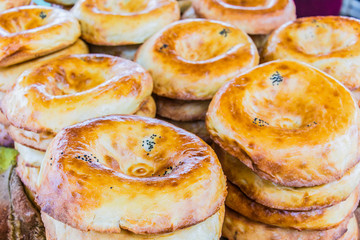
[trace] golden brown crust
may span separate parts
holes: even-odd
[[[35,6],[26,6],[8,10],[0,14],[0,26],[2,30],[0,32],[0,67],[5,67],[39,57],[64,48],[74,43],[80,35],[80,26],[76,19],[67,11],[55,8]],[[51,38],[51,42],[47,40]]]
[[[3,112],[13,126],[36,133],[55,133],[64,127],[95,117],[113,114],[131,114],[139,110],[141,103],[150,96],[152,89],[152,80],[149,74],[136,63],[113,56],[96,54],[89,54],[85,55],[71,55],[56,59],[37,68],[28,71],[21,75],[15,86],[6,94],[1,103]]]
[[[0,12],[2,12],[9,9],[26,5],[29,5],[31,1],[32,0],[1,0],[0,3]]]
[[[68,47],[54,53],[47,55],[43,57],[32,60],[7,67],[0,68],[0,92],[4,93],[9,90],[10,90],[20,75],[26,70],[33,69],[38,67],[42,65],[46,62],[66,55],[75,54],[85,54],[89,52],[87,45],[81,40],[77,40],[75,43]],[[0,100],[2,97],[0,95]]]
[[[357,19],[338,16],[328,16],[324,17],[315,17],[301,18],[284,25],[271,34],[264,49],[263,56],[263,61],[269,61],[279,59],[290,59],[297,60],[308,63],[327,73],[344,84],[349,89],[354,90],[360,87],[360,32],[356,29],[360,29],[360,21]]]
[[[206,101],[188,101],[172,99],[162,97],[158,96],[155,96],[156,106],[157,110],[157,114],[162,117],[170,119],[176,121],[190,121],[205,120],[206,113],[208,109],[209,103],[210,105],[210,100]]]
[[[203,222],[187,228],[164,234],[149,235],[135,234],[125,230],[123,230],[119,233],[102,233],[90,231],[85,232],[75,229],[52,218],[42,211],[42,217],[46,230],[47,240],[68,240],[66,239],[78,240],[82,239],[87,240],[137,240],[145,239],[160,240],[183,240],[187,239],[206,240],[218,240],[221,235],[221,230],[224,217],[225,208],[224,206],[216,213]]]
[[[327,230],[320,231],[312,230],[308,230],[300,231],[292,229],[275,227],[261,223],[250,220],[244,217],[238,213],[234,211],[229,208],[226,208],[226,211],[223,228],[223,237],[225,237],[229,240],[255,240],[253,239],[270,240],[279,239],[286,240],[332,240],[339,239],[347,230],[348,226],[350,227],[354,220],[354,217],[351,218],[350,222],[347,220],[343,221],[340,225],[334,228]]]
[[[230,23],[250,34],[269,34],[269,33],[283,24],[296,18],[295,5],[293,0],[277,0],[273,1],[263,0],[245,0],[241,1],[231,0],[193,0],[193,6],[195,9],[197,15],[202,18],[213,19]]]
[[[206,121],[207,127],[213,140],[229,153],[241,160],[258,175],[263,178],[284,186],[299,187],[306,187],[315,186],[331,182],[341,178],[344,174],[358,162],[358,122],[359,111],[356,103],[349,91],[336,80],[309,65],[295,61],[281,60],[261,65],[231,81],[218,91],[210,104]],[[338,109],[343,109],[339,113]]]
[[[174,0],[158,0],[148,1],[138,0],[124,1],[120,2],[115,0],[79,0],[71,11],[80,22],[82,31],[82,38],[89,43],[96,45],[105,45],[110,46],[136,44],[142,43],[152,35],[170,23],[180,19],[180,11],[178,3]]]
[[[347,199],[350,195],[360,183],[360,163],[351,169],[340,179],[334,182],[318,186],[297,188],[291,187],[285,187],[263,179],[258,176],[241,162],[245,161],[240,161],[226,152],[216,145],[214,149],[221,163],[224,172],[228,180],[241,189],[244,194],[251,199],[259,203],[268,207],[277,209],[303,211],[319,209],[331,206]]]
[[[134,59],[151,73],[154,81],[154,93],[160,96],[176,99],[189,100],[206,100],[211,99],[218,89],[225,83],[237,75],[246,71],[257,65],[259,61],[259,57],[256,47],[249,37],[242,31],[228,24],[220,22],[201,19],[187,19],[169,25],[154,35],[140,47]]]
[[[42,151],[46,151],[47,147],[51,141],[55,136],[55,134],[51,133],[37,133],[18,128],[12,125],[10,125],[7,129],[9,133],[9,134],[14,141],[20,144],[36,150]]]
[[[89,45],[90,51],[92,53],[102,53],[120,57],[130,60],[134,60],[136,51],[137,51],[140,46],[141,45],[134,45],[114,46],[105,46]]]
[[[138,234],[154,234],[169,232],[188,227],[203,221],[218,211],[223,204],[226,194],[226,182],[216,155],[211,148],[196,136],[157,119],[144,118],[136,116],[114,115],[91,120],[63,129],[50,144],[43,162],[38,182],[40,186],[36,200],[43,212],[60,221],[80,230],[87,231],[91,230],[100,232],[119,233],[123,228]]]
[[[144,102],[140,105],[140,109],[134,113],[134,115],[146,117],[149,117],[154,118],[156,115],[156,105],[154,100],[151,96],[149,97],[143,101]]]
[[[345,201],[330,207],[317,210],[307,211],[292,211],[280,210],[269,208],[253,201],[248,198],[242,193],[240,189],[228,181],[228,195],[226,201],[226,206],[246,217],[251,220],[260,222],[274,226],[285,228],[291,228],[301,230],[326,230],[337,226],[348,217],[350,217],[357,207],[359,198],[359,186]]]

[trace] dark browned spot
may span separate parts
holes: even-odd
[[[111,168],[116,171],[119,171],[120,169],[120,167],[118,161],[112,157],[108,155],[105,155],[104,158],[106,164]]]

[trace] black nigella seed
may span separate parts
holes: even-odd
[[[111,190],[113,187],[110,187]]]

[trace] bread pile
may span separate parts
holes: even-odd
[[[43,7],[25,6],[17,9],[11,9],[0,13],[0,21],[1,27],[5,30],[1,32],[0,49],[1,54],[0,59],[0,103],[6,91],[8,91],[22,72],[32,67],[40,65],[43,61],[55,58],[70,53],[87,53],[86,45],[78,39],[80,35],[80,28],[78,23],[74,17],[69,13],[62,10]],[[5,128],[9,127],[9,123],[4,115],[0,112],[0,129],[2,129],[2,145],[12,147],[13,143]],[[43,41],[54,36],[55,30],[57,33],[54,42],[43,44]],[[52,23],[54,18],[58,18],[57,22],[60,27],[55,27]],[[31,31],[36,27],[43,27],[38,31]],[[30,24],[27,20],[31,19]]]
[[[219,162],[213,150],[196,136],[159,120],[134,116],[113,115],[83,122],[64,129],[58,134],[47,149],[38,182],[41,186],[35,200],[40,206],[48,240],[83,239],[91,240],[112,239],[191,239],[216,240],[220,238],[224,212],[224,204],[226,193],[226,181]]]
[[[308,63],[334,77],[347,87],[354,95],[360,101],[360,39],[359,35],[360,23],[359,19],[340,16],[326,16],[324,17],[313,17],[301,18],[285,24],[271,34],[264,49],[262,56],[264,62],[280,59],[289,59],[296,60]]]
[[[91,118],[112,114],[136,114],[155,117],[155,104],[150,95],[152,90],[152,80],[148,73],[137,64],[121,58],[104,55],[89,55],[69,55],[50,61],[39,67],[24,72],[10,91],[5,94],[2,103],[2,111],[10,123],[8,130],[15,142],[15,147],[19,152],[17,170],[19,176],[31,193],[35,194],[38,189],[36,182],[45,152],[50,142],[62,128]]]
[[[18,153],[15,167],[0,173],[0,208],[0,239],[45,239],[52,240],[147,239],[180,240],[217,240],[222,236],[230,240],[278,239],[293,240],[356,240],[359,232],[354,213],[360,197],[360,161],[359,105],[354,96],[360,101],[360,20],[344,17],[316,17],[296,19],[294,0],[45,0],[53,7],[27,6],[30,1],[0,1],[0,146],[14,146]],[[0,172],[2,166],[0,149]]]
[[[217,145],[215,148],[221,162],[224,172],[228,179],[228,196],[226,202],[227,207],[223,230],[223,235],[229,239],[337,239],[357,239],[358,230],[353,214],[358,204],[360,175],[359,152],[359,109],[350,92],[336,80],[309,65],[295,61],[281,60],[261,65],[244,74],[239,76],[220,89],[211,102],[207,116],[206,123],[212,138]]]
[[[190,19],[176,22],[167,26],[153,36],[142,45],[136,54],[135,61],[149,71],[154,81],[154,92],[156,96],[157,114],[163,118],[168,119],[174,124],[194,132],[208,142],[209,137],[205,127],[204,119],[210,100],[220,87],[235,76],[248,70],[257,65],[259,60],[257,49],[251,40],[243,31],[228,24],[216,21],[200,19]]]
[[[158,0],[150,2],[141,0],[122,1],[112,0],[108,1],[96,0],[79,0],[71,10],[74,15],[80,22],[82,29],[82,38],[90,44],[90,51],[93,53],[105,53],[133,60],[136,50],[144,41],[164,27],[172,22],[180,19],[180,10],[177,1],[173,0]]]
[[[244,0],[240,1],[228,0],[192,0],[192,7],[185,12],[183,18],[192,18],[197,17],[201,18],[217,20],[229,23],[236,27],[241,29],[251,36],[257,47],[261,50],[269,34],[286,22],[296,19],[295,5],[293,0],[275,0],[271,1],[265,0]]]

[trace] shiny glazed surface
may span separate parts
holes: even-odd
[[[92,231],[84,232],[73,228],[50,217],[50,216],[42,212],[42,217],[46,230],[47,240],[69,240],[67,239],[76,240],[139,240],[143,239],[164,240],[182,240],[186,239],[209,240],[218,240],[221,235],[222,223],[223,223],[225,207],[223,206],[218,212],[204,221],[193,226],[175,231],[176,232],[162,234],[150,235],[135,234],[125,230],[123,230],[119,233],[101,233]]]
[[[154,81],[154,93],[160,96],[176,99],[187,100],[206,100],[211,99],[218,89],[225,83],[237,75],[244,72],[257,65],[259,61],[258,53],[255,45],[250,38],[242,31],[228,24],[220,22],[201,19],[189,19],[176,22],[167,26],[154,35],[141,46],[135,56],[135,61],[137,62],[150,72]]]
[[[80,37],[80,27],[78,21],[67,11],[56,8],[33,6],[24,6],[5,11],[0,14],[0,67],[5,67],[48,54],[64,48],[74,43]]]
[[[218,160],[212,149],[196,136],[157,119],[143,118],[135,116],[115,115],[91,120],[63,129],[55,138],[49,146],[41,168],[38,184],[40,188],[36,200],[42,211],[59,221],[83,231],[93,231],[111,233],[118,233],[125,229],[137,234],[152,234],[165,233],[192,226],[205,220],[218,211],[223,204],[226,194],[226,182]]]
[[[226,208],[226,211],[223,228],[223,236],[231,240],[252,240],[256,239],[269,240],[331,240],[338,239],[344,235],[348,228],[353,226],[354,221],[356,225],[356,217],[352,217],[349,223],[348,219],[342,222],[338,227],[332,228],[328,230],[319,231],[313,230],[307,230],[299,231],[294,229],[286,228],[281,228],[268,225],[253,221],[246,218],[234,211],[229,208]]]
[[[299,187],[307,187],[319,185],[331,182],[340,178],[358,162],[358,107],[350,92],[336,80],[309,65],[295,61],[281,60],[261,65],[231,81],[218,91],[210,104],[206,119],[207,127],[214,141],[231,154],[239,159],[261,177],[284,186]]]
[[[152,89],[152,80],[149,74],[140,66],[133,62],[113,56],[96,54],[87,55],[70,55],[49,62],[35,69],[30,70],[22,74],[17,83],[4,97],[2,103],[2,109],[11,124],[19,128],[37,133],[55,133],[64,127],[92,118],[112,114],[131,114],[139,110],[142,102],[150,96]]]
[[[268,207],[278,209],[301,211],[319,209],[331,206],[347,199],[360,183],[360,163],[356,164],[352,169],[348,170],[342,178],[333,182],[317,186],[309,187],[288,187],[276,184],[270,181],[261,178],[239,160],[222,150],[217,146],[215,146],[215,150],[220,161],[224,172],[227,177],[227,179],[240,188],[245,195],[257,202]]]
[[[18,78],[24,71],[41,66],[47,61],[53,60],[53,59],[67,55],[74,54],[86,54],[89,52],[88,48],[85,43],[81,40],[77,40],[76,42],[68,47],[54,53],[47,55],[43,57],[32,60],[26,62],[13,65],[8,67],[4,67],[0,68],[0,91],[4,93],[9,90],[15,83]],[[0,95],[0,99],[2,98]]]
[[[329,16],[325,17],[315,17],[301,18],[282,26],[270,35],[263,52],[263,57],[264,61],[269,61],[279,59],[291,59],[309,63],[332,76],[338,80],[351,90],[354,90],[360,87],[360,20],[353,18],[334,16]]]
[[[180,19],[180,10],[178,4],[175,0],[133,0],[129,1],[125,0],[79,0],[71,10],[75,17],[80,21],[82,33],[82,38],[86,41],[92,44],[113,46],[117,45],[138,44],[143,42],[156,32],[170,23]]]
[[[293,0],[193,0],[193,6],[197,15],[202,18],[212,19],[230,23],[239,28],[242,29],[249,34],[268,34],[272,31],[288,21],[294,20],[296,18],[295,5]]]
[[[343,221],[351,216],[357,207],[359,198],[359,187],[357,187],[351,195],[344,201],[330,207],[317,210],[307,211],[291,211],[272,209],[255,202],[246,197],[241,191],[241,190],[228,181],[228,195],[226,201],[226,206],[246,217],[251,220],[274,226],[285,228],[291,228],[301,230],[326,230],[338,226]]]

